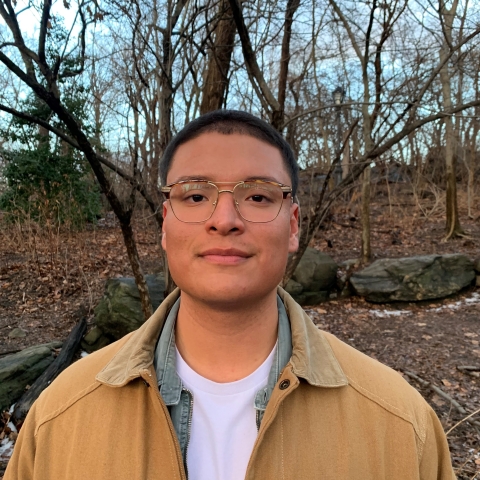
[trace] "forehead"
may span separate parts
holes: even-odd
[[[167,183],[172,183],[188,177],[199,177],[214,181],[237,181],[252,177],[267,178],[281,183],[290,185],[291,181],[279,149],[263,141],[248,135],[235,133],[227,135],[215,132],[207,132],[181,145],[175,153],[167,177]]]

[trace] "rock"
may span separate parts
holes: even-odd
[[[356,258],[358,259],[349,259],[342,262],[341,262],[340,266],[348,270],[359,265],[360,261],[360,259]]]
[[[339,297],[343,299],[351,297],[354,293],[355,292],[352,292],[351,284],[349,283],[344,286],[344,287],[341,291]]]
[[[88,353],[98,350],[111,343],[114,339],[106,334],[97,326],[96,326],[86,334],[81,343],[81,347]]]
[[[18,327],[10,331],[8,335],[9,338],[24,338],[27,336],[27,332],[24,330]]]
[[[479,257],[473,261],[473,268],[478,275],[480,275],[480,257]]]
[[[307,248],[292,277],[296,282],[302,285],[304,292],[316,292],[328,290],[335,285],[338,267],[334,260],[329,255],[312,248]]]
[[[133,278],[117,278],[107,280],[104,295],[95,309],[95,325],[106,335],[116,340],[133,331],[139,328],[145,321],[141,307],[139,292]],[[158,275],[146,275],[146,279],[154,311],[159,306],[164,297],[165,284],[163,274]]]
[[[326,301],[329,297],[329,290],[336,287],[338,266],[331,257],[324,253],[312,248],[307,249],[295,271],[293,276],[286,284],[285,289],[300,305],[314,305]]]
[[[315,305],[327,301],[329,297],[329,295],[328,291],[317,291],[315,292],[302,292],[302,300],[301,305]]]
[[[285,287],[285,289],[289,294],[293,296],[297,296],[301,294],[303,290],[303,286],[299,283],[292,279],[290,279],[287,283]]]
[[[102,330],[97,326],[96,326],[86,334],[83,340],[85,342],[89,345],[92,345],[96,343],[104,334]]]
[[[480,275],[477,275],[476,278],[476,287],[480,287]]]
[[[472,260],[461,254],[449,254],[447,255],[431,255],[394,259],[382,259],[376,261],[364,269],[352,275],[350,281],[358,295],[365,297],[369,301],[375,302],[408,301],[418,301],[430,299],[442,298],[453,294],[470,285],[475,277]]]
[[[54,360],[52,349],[57,348],[62,346],[62,342],[54,342],[50,343],[34,346],[25,349],[20,352],[0,358],[0,411],[9,407],[20,398],[24,391],[26,386],[32,384]]]

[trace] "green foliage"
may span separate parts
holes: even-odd
[[[24,220],[33,219],[44,225],[66,224],[79,227],[86,221],[94,221],[100,216],[101,210],[100,190],[95,180],[88,163],[81,154],[66,143],[36,124],[14,116],[7,127],[0,129],[0,136],[4,141],[4,147],[0,155],[0,210],[10,213],[7,218]],[[63,106],[74,116],[84,133],[88,136],[99,135],[91,125],[88,107],[89,103],[89,87],[82,83],[83,60],[64,26],[62,17],[53,15],[49,19],[45,51],[47,63],[52,66],[57,65],[58,71],[57,83]],[[17,109],[47,122],[52,126],[68,134],[66,127],[45,103],[32,92],[27,98],[19,101]],[[67,53],[59,46],[63,45],[67,48]],[[59,56],[63,50],[64,55],[61,61]],[[38,77],[42,80],[42,74],[38,71]]]
[[[79,228],[85,221],[94,221],[99,217],[101,210],[100,190],[93,178],[88,164],[81,154],[48,132],[40,130],[39,126],[14,117],[8,128],[0,132],[3,137],[9,140],[10,147],[1,152],[4,162],[4,167],[0,174],[2,185],[0,185],[0,209],[10,213],[13,218],[25,219],[30,217],[43,224],[47,223],[51,224],[66,223]],[[64,85],[63,102],[80,123],[87,134],[91,134],[86,107],[88,90],[84,87],[71,82]],[[48,106],[33,95],[22,101],[21,110],[47,121],[52,125],[63,130],[63,125],[52,113]]]
[[[9,212],[19,219],[33,218],[41,223],[67,223],[73,226],[79,227],[86,221],[95,221],[100,213],[101,207],[99,189],[88,174],[88,166],[72,152],[61,155],[58,151],[49,151],[48,145],[42,145],[36,150],[23,149],[11,152],[4,152],[6,165],[3,171],[6,187],[0,198],[0,209]]]

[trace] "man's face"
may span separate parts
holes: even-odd
[[[281,281],[289,252],[294,252],[298,247],[298,205],[291,203],[290,195],[283,202],[279,215],[273,221],[266,223],[252,223],[244,220],[236,210],[232,193],[225,192],[219,195],[216,209],[210,219],[200,224],[183,223],[175,217],[168,201],[164,202],[163,211],[164,218],[162,244],[167,253],[170,271],[175,282],[185,294],[207,303],[228,306],[262,298],[272,292]],[[252,137],[240,134],[225,135],[210,131],[180,146],[176,152],[167,179],[169,185],[186,177],[207,179],[213,182],[232,182],[232,185],[221,185],[222,189],[232,189],[236,182],[252,178],[267,179],[290,186],[291,181],[283,162],[281,154],[275,147]]]

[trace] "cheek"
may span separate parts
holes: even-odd
[[[182,260],[182,256],[187,256],[189,239],[191,237],[184,229],[183,225],[178,225],[176,222],[165,220],[163,228],[162,246],[167,253],[169,264]]]
[[[290,230],[288,220],[288,218],[282,218],[278,225],[273,228],[265,229],[264,233],[259,241],[265,248],[269,261],[276,265],[285,263],[287,257],[289,248]]]

